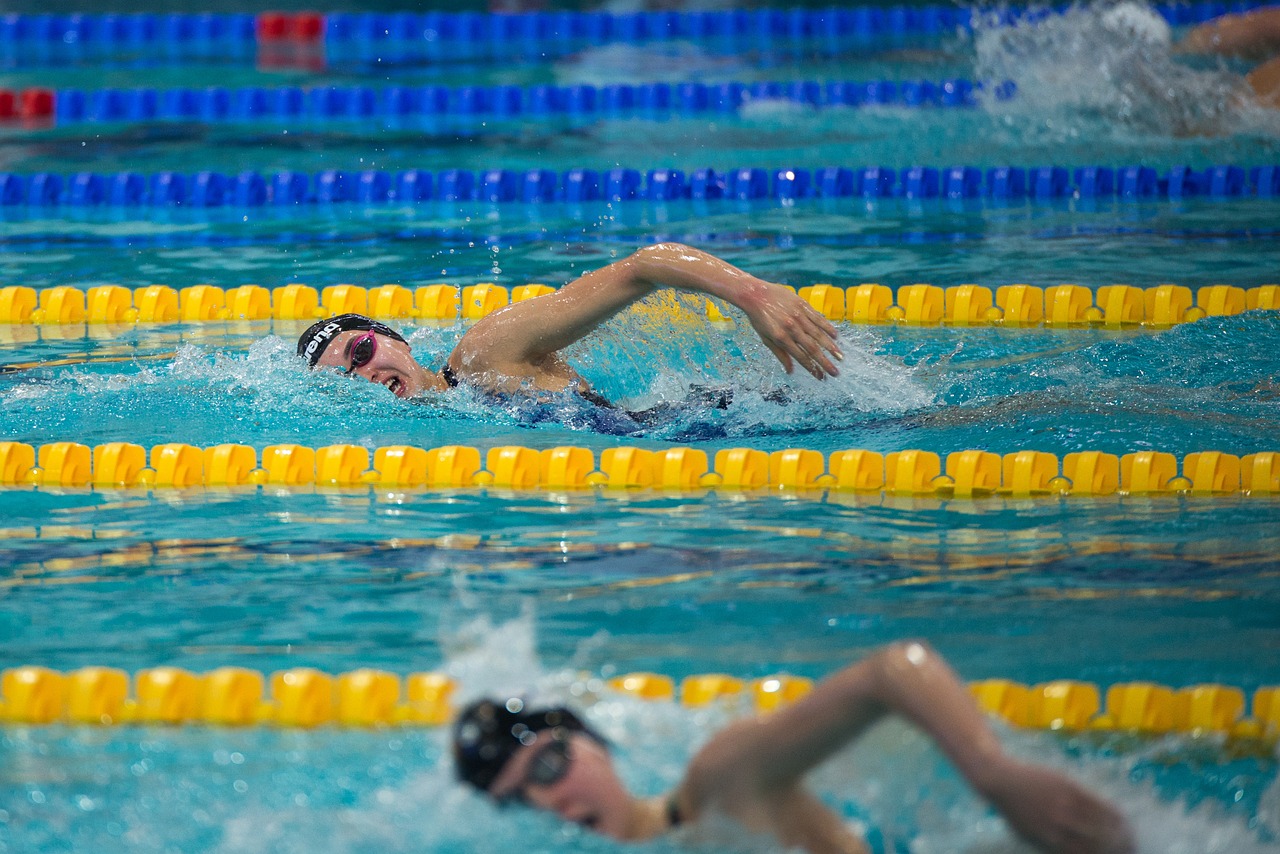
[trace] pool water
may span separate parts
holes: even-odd
[[[322,490],[7,490],[0,491],[2,665],[217,668],[448,671],[468,696],[488,690],[577,698],[614,745],[626,780],[650,794],[674,783],[686,758],[733,712],[644,703],[605,692],[602,680],[626,672],[826,675],[887,641],[924,636],[967,678],[1232,685],[1247,692],[1280,682],[1280,501],[1247,495],[950,500],[843,494]],[[568,355],[598,390],[634,409],[668,402],[670,416],[645,428],[568,396],[494,404],[461,388],[416,406],[371,385],[304,371],[291,354],[300,325],[288,322],[110,327],[0,326],[0,441],[332,445],[611,446],[844,450],[1133,451],[1280,451],[1280,314],[1256,311],[1163,329],[841,326],[842,376],[824,383],[783,373],[740,315],[711,325],[695,303],[654,299],[618,317]],[[370,124],[92,126],[0,129],[0,171],[449,169],[909,166],[1267,165],[1280,162],[1276,117],[1233,100],[1233,65],[1189,62],[1106,29],[1099,9],[1077,8],[1042,22],[836,55],[718,53],[695,45],[611,46],[507,67],[337,64],[325,70],[276,72],[243,64],[6,65],[0,86],[199,86],[213,72],[227,85],[538,83],[830,79],[1014,79],[1018,96],[964,108],[812,109],[767,102],[716,119],[466,122],[390,129]],[[846,200],[344,205],[238,209],[0,208],[0,285],[306,284],[561,284],[656,240],[686,242],[784,284],[1161,284],[1274,284],[1280,264],[1273,199]],[[441,730],[5,727],[0,732],[0,851],[615,850],[547,816],[494,810],[453,782]],[[1068,770],[1120,803],[1146,851],[1276,851],[1280,814],[1274,741],[1005,731],[1011,751]],[[1014,851],[1016,845],[923,737],[890,723],[823,768],[813,783],[881,852]],[[431,367],[445,358],[466,326],[404,325],[416,354]],[[693,385],[735,389],[725,410],[688,402]],[[733,835],[714,849],[757,845]]]

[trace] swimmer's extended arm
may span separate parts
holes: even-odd
[[[1223,16],[1193,28],[1178,45],[1179,51],[1191,53],[1212,53],[1258,59],[1270,57],[1280,52],[1280,7],[1271,7],[1234,15]]]
[[[522,366],[535,365],[583,337],[623,309],[657,289],[664,287],[721,298],[743,310],[767,347],[790,373],[794,362],[818,378],[839,373],[832,360],[841,358],[833,326],[792,292],[755,277],[711,255],[684,245],[667,243],[647,247],[622,260],[585,275],[549,295],[511,305],[486,317],[468,332],[460,344],[462,361],[474,370],[488,369],[519,375]]]
[[[1111,807],[1063,775],[1009,758],[968,690],[937,652],[920,642],[893,644],[823,681],[804,699],[771,715],[734,724],[712,739],[692,763],[680,795],[697,810],[723,802],[750,790],[752,797],[769,799],[771,792],[783,793],[795,789],[803,776],[887,714],[900,715],[927,733],[976,790],[993,804],[1020,835],[1044,850],[1058,852],[1130,852],[1134,847],[1124,819]]]

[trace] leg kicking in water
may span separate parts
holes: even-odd
[[[767,716],[740,720],[720,731],[692,758],[680,783],[666,796],[639,799],[626,790],[614,770],[605,741],[566,708],[528,709],[520,699],[475,702],[463,711],[453,726],[453,752],[459,777],[500,802],[520,801],[624,842],[651,839],[713,814],[732,818],[753,832],[772,834],[783,845],[812,852],[868,852],[866,845],[803,784],[805,775],[886,715],[898,715],[926,732],[978,793],[994,806],[1018,835],[1043,851],[1067,854],[1121,854],[1135,850],[1131,833],[1120,812],[1061,773],[1009,757],[966,688],[938,654],[922,642],[906,642],[885,647],[819,683],[803,700]]]

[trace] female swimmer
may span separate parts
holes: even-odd
[[[833,360],[842,359],[832,325],[790,290],[768,283],[699,250],[677,244],[658,244],[639,250],[627,258],[584,275],[548,295],[509,305],[476,322],[463,336],[440,370],[431,370],[417,363],[405,339],[385,325],[355,314],[332,317],[314,324],[299,338],[297,351],[313,367],[333,367],[382,385],[401,398],[414,398],[427,391],[443,391],[462,382],[493,393],[574,390],[591,402],[607,405],[562,357],[561,351],[631,304],[661,287],[718,297],[743,310],[758,335],[790,374],[795,363],[818,379],[839,374]]]
[[[639,799],[626,790],[614,770],[604,740],[566,708],[530,710],[518,699],[474,702],[455,720],[452,749],[459,777],[499,802],[523,802],[622,841],[648,840],[715,814],[734,819],[752,832],[772,834],[783,846],[814,852],[868,852],[864,842],[804,786],[804,775],[887,714],[899,714],[931,736],[972,787],[997,809],[1016,833],[1043,851],[1082,854],[1121,854],[1135,849],[1126,820],[1114,808],[1062,774],[1008,756],[964,685],[937,653],[920,641],[890,645],[818,684],[805,698],[768,716],[739,720],[718,733],[694,756],[679,784],[666,796]]]

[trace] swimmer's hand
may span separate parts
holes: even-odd
[[[1040,850],[1057,854],[1128,854],[1136,850],[1131,831],[1123,816],[1113,807],[1065,776],[1052,770],[1004,757],[983,776],[990,778],[980,788],[985,797],[998,809],[1015,832]]]
[[[749,298],[739,299],[739,306],[747,315],[753,327],[763,342],[778,359],[788,374],[792,373],[794,365],[798,364],[817,379],[839,375],[839,370],[832,360],[842,360],[843,354],[836,341],[836,328],[797,295],[783,287],[762,282]]]

